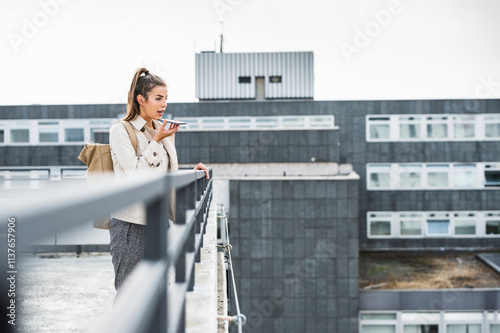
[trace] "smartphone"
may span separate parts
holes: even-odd
[[[160,121],[164,122],[162,121],[165,120],[168,122],[166,123],[171,123],[180,125],[184,125],[188,123],[186,122],[180,121],[167,119],[163,119]]]

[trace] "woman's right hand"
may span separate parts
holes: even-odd
[[[180,125],[171,123],[170,124],[169,128],[167,130],[166,127],[167,121],[165,120],[164,119],[163,123],[157,131],[153,139],[157,142],[158,142],[174,134],[178,131]]]

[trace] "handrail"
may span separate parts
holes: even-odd
[[[227,254],[228,262],[228,267],[231,273],[232,286],[234,294],[236,310],[236,315],[230,319],[224,316],[223,315],[221,319],[236,321],[238,326],[238,333],[242,333],[242,328],[245,323],[247,319],[245,315],[241,313],[238,296],[234,274],[231,252],[232,246],[230,243],[228,225],[228,219],[223,206],[221,204],[221,215],[220,217],[224,220],[223,225],[221,225],[221,239],[223,240],[222,247]]]
[[[140,201],[145,202],[147,217],[145,259],[136,267],[117,297],[112,315],[98,328],[97,332],[115,333],[150,332],[183,332],[185,325],[185,300],[187,291],[192,291],[194,286],[194,264],[200,261],[200,253],[212,195],[212,169],[208,181],[203,171],[181,171],[162,176],[156,175],[141,176],[127,181],[104,181],[99,187],[87,188],[85,184],[75,183],[60,184],[36,192],[36,200],[15,200],[11,202],[2,201],[0,227],[5,227],[11,217],[17,221],[16,240],[18,248],[27,247],[38,239],[62,230],[106,215]],[[169,229],[170,205],[170,197],[174,192],[176,200],[175,210],[175,224]],[[169,267],[175,267],[175,283],[167,289]]]

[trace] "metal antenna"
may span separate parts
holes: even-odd
[[[223,21],[219,22],[221,23],[221,27],[220,42],[220,53],[223,53]]]

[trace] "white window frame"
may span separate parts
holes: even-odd
[[[454,229],[452,226],[452,220],[450,214],[447,212],[433,212],[429,213],[426,213],[424,223],[425,237],[430,238],[448,238],[455,234],[451,232],[453,231],[454,233]],[[448,225],[448,231],[445,233],[431,233],[429,230],[429,222],[437,222],[440,221],[447,221]],[[443,214],[447,216],[440,216],[436,217],[431,215],[435,215],[437,214],[441,215]]]
[[[0,142],[0,145],[5,144],[5,143],[7,139],[7,132],[9,131],[8,128],[7,121],[1,120],[0,123],[0,131],[3,131],[4,138],[3,142]]]
[[[400,313],[399,313],[395,311],[360,311],[358,316],[359,320],[359,332],[362,332],[362,327],[365,326],[394,326],[395,330],[396,333],[399,332],[398,329],[398,322],[400,319]],[[395,319],[362,319],[362,314],[366,314],[393,314],[397,315]]]
[[[91,142],[91,131],[94,129],[99,129],[103,128],[108,129],[119,120],[112,118],[72,118],[70,119],[24,119],[4,120],[0,121],[0,129],[4,129],[4,142],[0,142],[0,146],[28,146],[38,145],[42,146],[59,145],[79,145],[86,142]],[[41,125],[40,127],[40,122],[54,122],[54,125],[47,125],[51,128],[56,129],[58,136],[58,141],[50,142],[40,142],[39,138]],[[75,128],[84,130],[84,141],[66,141],[65,134],[65,129],[73,129]],[[11,131],[16,129],[24,129],[28,130],[29,136],[28,142],[12,142],[11,137]],[[104,123],[104,125],[91,125],[91,123],[97,121]],[[22,125],[17,124],[19,122],[26,122]],[[75,122],[82,122],[79,126]]]
[[[387,211],[368,211],[366,216],[367,236],[368,239],[410,239],[433,238],[457,238],[461,239],[474,238],[500,238],[500,234],[486,234],[486,221],[500,221],[500,215],[500,211],[467,211],[399,211],[395,212]],[[427,220],[437,219],[446,219],[446,217],[431,217],[432,214],[436,215],[441,214],[448,214],[449,228],[447,234],[430,234],[428,230]],[[421,235],[401,235],[401,229],[400,222],[403,220],[417,220],[421,221]],[[455,220],[475,220],[475,234],[466,235],[460,234],[455,234]],[[380,220],[385,220],[390,221],[390,225],[391,235],[371,235],[371,222],[375,222]],[[412,217],[401,217],[408,214],[420,214],[420,216]],[[474,215],[469,217],[455,216],[461,214]],[[386,213],[390,217],[377,217],[376,215],[381,215]],[[498,214],[499,216],[486,216],[489,214]],[[375,215],[375,217],[370,216]]]
[[[500,124],[500,114],[485,114],[483,120],[484,118],[484,140],[489,141],[496,141],[500,140],[500,135],[497,137],[487,137],[486,134],[486,125],[489,124]],[[492,118],[493,119],[488,119],[488,118]]]
[[[489,211],[491,212],[485,212],[485,217],[483,222],[484,222],[482,226],[482,232],[484,233],[484,237],[489,238],[496,238],[500,237],[500,234],[496,235],[494,234],[488,234],[486,233],[486,229],[487,221],[500,221],[500,216],[487,216],[488,213],[499,214],[500,214],[500,212]]]
[[[34,143],[37,138],[38,133],[35,133],[36,127],[32,121],[28,120],[20,119],[15,120],[7,121],[5,129],[6,129],[4,143],[0,143],[0,145],[8,145],[17,146],[30,145]],[[28,142],[12,142],[11,133],[12,130],[16,130],[18,129],[24,129],[28,130]],[[24,125],[19,125],[18,122],[22,122],[27,123]]]
[[[414,239],[425,238],[425,219],[424,212],[401,212],[398,214],[393,214],[393,220],[394,228],[398,230],[395,234],[399,238]],[[414,235],[401,235],[401,221],[413,221],[415,220],[420,221],[420,234]],[[401,214],[418,214],[421,216],[407,217],[402,217]]]
[[[365,120],[365,136],[366,142],[428,142],[451,141],[463,141],[467,142],[474,141],[500,141],[500,136],[496,137],[486,137],[486,124],[500,124],[500,113],[472,114],[467,114],[417,114],[413,115],[405,114],[374,114],[366,115]],[[419,124],[420,128],[420,138],[400,138],[400,125],[406,123]],[[427,124],[447,124],[447,136],[440,138],[427,137]],[[474,136],[470,138],[455,138],[455,124],[465,124],[469,123],[474,125]],[[389,138],[370,138],[370,126],[374,124],[385,124],[389,125]],[[407,118],[410,117],[417,117],[418,119],[414,121],[405,120],[400,118]]]
[[[61,121],[56,119],[44,119],[42,120],[37,120],[34,127],[33,126],[36,137],[35,142],[39,145],[58,145],[64,142],[64,130],[61,125]],[[57,133],[58,137],[57,141],[43,142],[40,141],[40,136],[42,128],[52,129]],[[55,123],[50,125],[41,125],[41,123]]]
[[[339,129],[334,125],[334,115],[298,115],[294,116],[261,116],[257,117],[249,116],[225,117],[185,117],[178,119],[188,124],[181,126],[179,130],[188,132],[195,131],[211,131],[215,130],[230,131],[244,131],[267,130],[308,130],[313,129],[320,130]]]
[[[500,186],[485,186],[485,165],[498,165],[500,168],[500,162],[461,163],[444,163],[434,162],[432,163],[391,163],[368,163],[366,166],[366,187],[368,191],[396,191],[403,190],[405,191],[426,190],[500,190]],[[462,166],[474,166],[474,186],[455,186],[455,170]],[[449,168],[439,170],[442,172],[447,172],[448,176],[448,186],[444,187],[432,187],[427,185],[428,179],[428,172],[434,172],[433,168],[437,166],[443,167],[446,166]],[[415,171],[421,171],[421,187],[401,187],[400,176],[402,172],[410,172],[413,164],[415,167]],[[370,185],[371,174],[375,174],[377,169],[382,167],[387,168],[389,175],[389,187],[374,187]]]
[[[394,234],[394,224],[392,220],[393,218],[392,214],[384,212],[371,212],[371,214],[378,214],[380,215],[385,213],[385,214],[389,215],[388,217],[384,217],[380,216],[370,217],[367,224],[367,234],[372,236],[369,237],[374,239],[379,238],[391,238]],[[390,231],[390,235],[372,235],[371,234],[371,222],[386,222],[384,221],[388,221],[390,225],[389,229]]]
[[[458,324],[481,325],[481,332],[490,332],[491,325],[500,325],[500,316],[498,311],[367,311],[360,311],[358,316],[359,322],[359,333],[363,325],[370,325],[374,326],[379,325],[395,325],[395,332],[404,332],[403,330],[405,325],[437,325],[439,333],[440,332],[446,333],[448,325]],[[382,320],[362,319],[362,314],[378,314],[381,313],[387,313],[396,314],[396,320]],[[471,313],[481,315],[481,319],[458,318],[450,319],[445,317],[452,313],[461,315],[465,315]],[[415,315],[416,318],[402,318],[406,315]],[[428,319],[424,317],[428,315]]]

